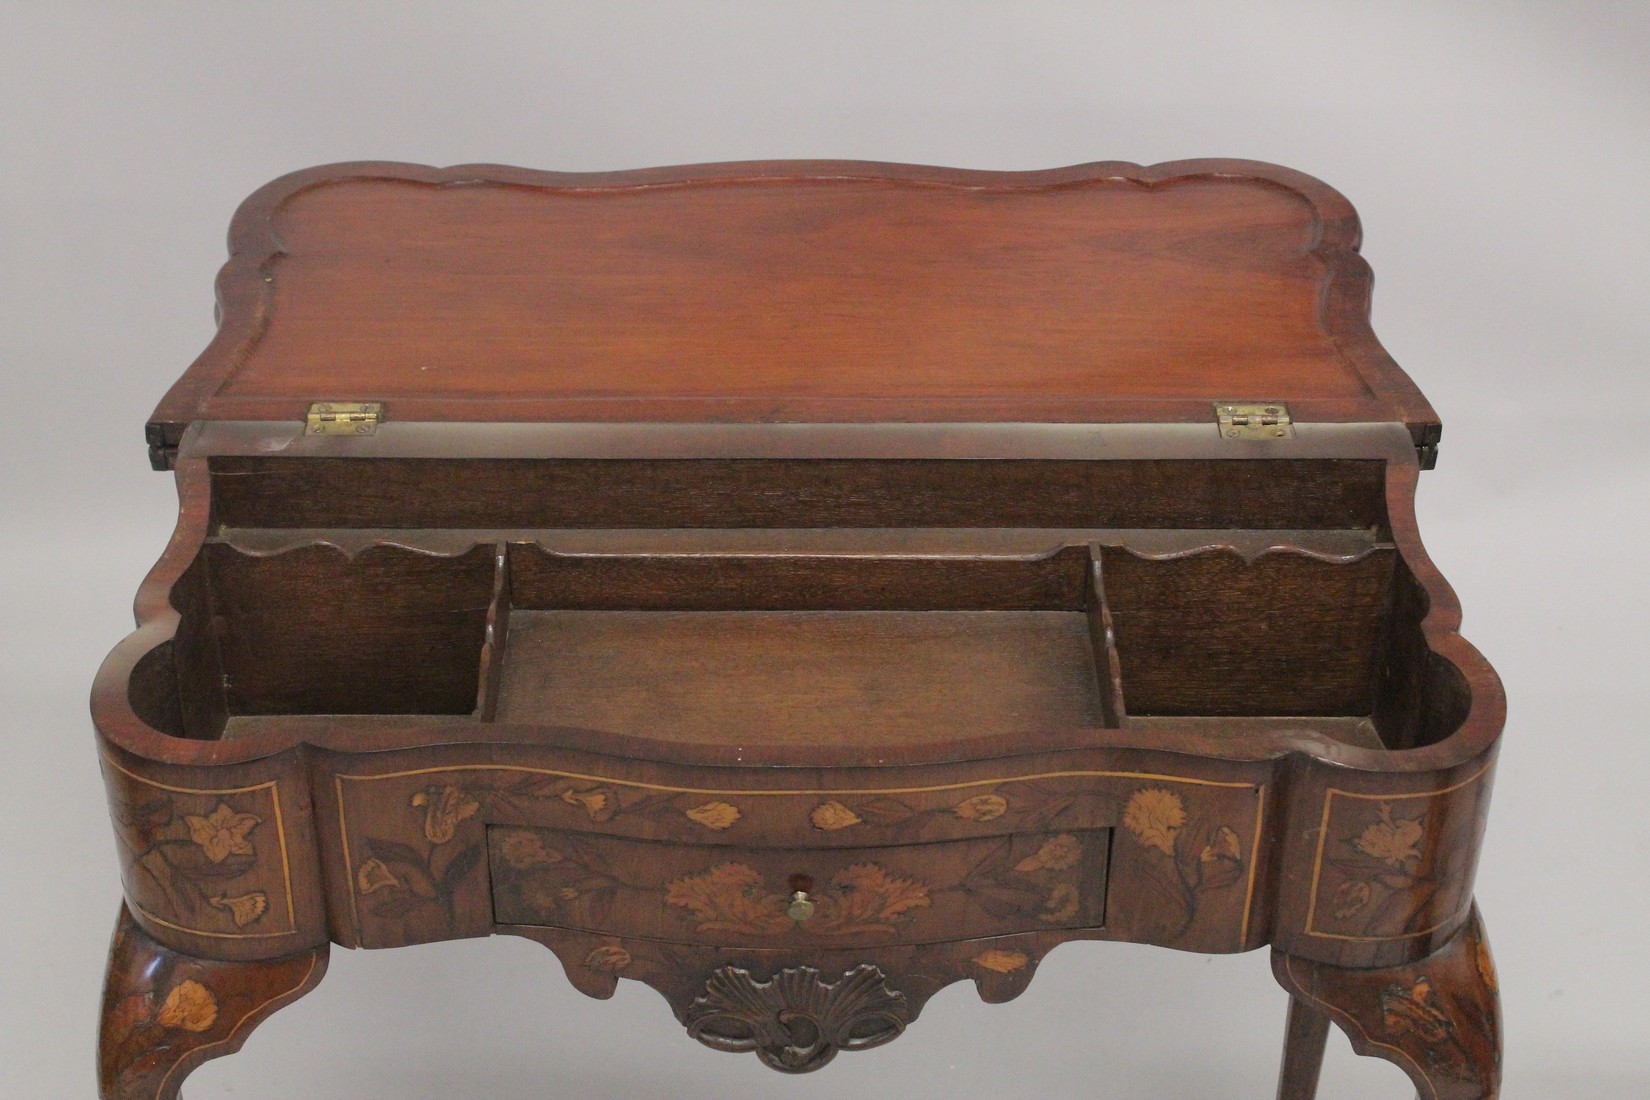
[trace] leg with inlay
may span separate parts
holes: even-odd
[[[1322,1049],[1321,1029],[1307,1015],[1313,1012],[1332,1020],[1347,1033],[1357,1053],[1388,1059],[1403,1068],[1414,1082],[1421,1100],[1496,1100],[1499,1092],[1502,1045],[1496,974],[1481,920],[1475,907],[1466,923],[1451,940],[1431,956],[1400,967],[1352,970],[1273,952],[1273,972],[1298,1005],[1292,1011],[1279,1100],[1311,1100],[1316,1090],[1316,1072]]]
[[[183,1077],[207,1060],[234,1053],[262,1020],[316,986],[326,970],[328,945],[269,961],[233,962],[194,958],[171,950],[150,938],[134,921],[123,904],[111,946],[100,1023],[98,1074],[101,1100],[176,1100]]]

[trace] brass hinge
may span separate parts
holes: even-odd
[[[373,435],[382,420],[383,403],[319,402],[310,405],[307,413],[305,433],[309,435]]]
[[[1293,437],[1294,430],[1289,410],[1284,403],[1214,403],[1220,434],[1227,439],[1273,439]]]

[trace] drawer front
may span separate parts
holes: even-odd
[[[1082,829],[920,844],[849,849],[766,848],[678,845],[560,830],[494,826],[488,829],[494,917],[499,924],[555,927],[688,944],[737,947],[838,946],[932,943],[1045,929],[1098,927],[1104,924],[1110,829]],[[800,891],[808,904],[792,907]]]

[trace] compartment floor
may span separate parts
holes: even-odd
[[[501,722],[543,722],[701,742],[761,744],[811,742],[883,744],[995,733],[1100,726],[1101,715],[1093,652],[1084,614],[1058,611],[723,612],[517,611],[511,615],[497,718]]]

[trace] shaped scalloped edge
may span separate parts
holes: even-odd
[[[494,186],[577,193],[618,192],[788,181],[877,181],[984,192],[1043,190],[1110,184],[1159,189],[1194,180],[1223,179],[1251,181],[1293,195],[1314,212],[1318,234],[1311,251],[1325,266],[1325,285],[1320,299],[1325,329],[1371,397],[1360,419],[1401,421],[1408,426],[1418,448],[1437,443],[1439,419],[1420,391],[1382,347],[1368,322],[1373,273],[1360,255],[1361,226],[1354,208],[1340,192],[1310,175],[1274,164],[1236,159],[1193,159],[1146,166],[1123,161],[1102,161],[1051,169],[1006,172],[858,161],[752,161],[585,173],[546,171],[482,164],[436,167],[400,162],[349,162],[312,167],[282,176],[255,191],[236,210],[229,233],[230,257],[216,278],[218,333],[154,410],[146,433],[157,457],[175,449],[187,424],[201,417],[226,378],[237,369],[268,324],[273,294],[271,264],[285,249],[275,221],[284,204],[314,189],[357,181],[397,181],[440,188]]]

